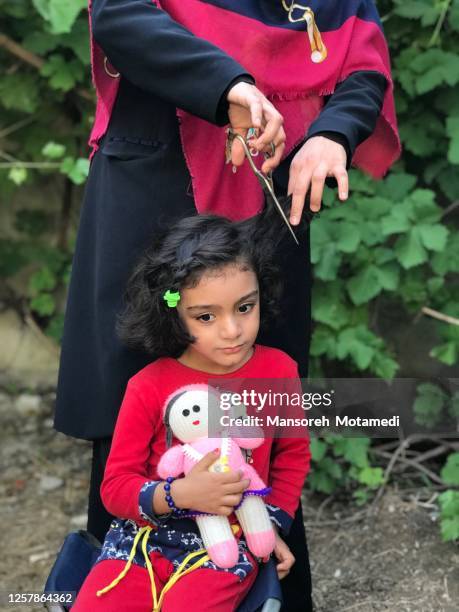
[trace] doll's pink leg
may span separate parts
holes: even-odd
[[[230,568],[237,564],[239,556],[238,544],[235,539],[228,520],[225,516],[211,515],[213,516],[199,516],[195,518],[198,525],[204,545],[212,561],[220,568]]]
[[[264,557],[268,555],[273,551],[275,544],[275,534],[266,508],[262,498],[255,496],[247,496],[236,513],[238,519],[245,536],[249,550],[258,557]]]

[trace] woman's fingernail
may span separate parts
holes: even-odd
[[[300,219],[296,216],[292,216],[290,221],[292,225],[294,225],[298,224],[299,220]]]
[[[340,198],[343,199],[347,199],[348,195],[348,193],[344,191],[340,193]]]

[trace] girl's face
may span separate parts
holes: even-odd
[[[181,297],[178,307],[178,312],[188,331],[197,340],[190,344],[179,359],[184,365],[213,374],[229,373],[239,368],[250,359],[260,324],[259,289],[255,273],[244,264],[232,264],[203,275],[198,284],[192,288],[182,289],[180,293]]]

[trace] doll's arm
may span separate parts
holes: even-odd
[[[158,464],[157,471],[158,475],[164,480],[169,476],[176,477],[183,473],[184,469],[184,454],[182,445],[176,445],[165,452],[162,456]]]

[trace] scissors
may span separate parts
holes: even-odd
[[[232,144],[236,139],[240,142],[243,148],[245,155],[249,162],[250,166],[258,181],[265,195],[269,201],[273,202],[296,243],[299,246],[299,242],[285,213],[283,208],[279,202],[274,191],[272,172],[270,172],[266,175],[261,172],[256,166],[253,160],[253,155],[245,139],[242,135],[235,133],[230,127],[227,132],[227,157],[229,156]],[[272,150],[270,154],[265,154],[265,160],[274,155],[275,149],[274,143],[271,143],[271,147]]]

